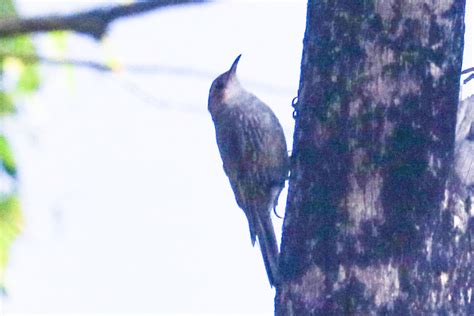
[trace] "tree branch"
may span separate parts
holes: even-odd
[[[160,8],[190,3],[200,3],[207,2],[207,0],[150,0],[148,1],[142,1],[126,5],[122,5],[100,8],[69,15],[57,15],[29,18],[19,18],[13,17],[0,20],[0,37],[7,37],[21,34],[37,32],[43,32],[59,30],[68,30],[84,34],[92,37],[98,41],[106,32],[110,23],[116,19],[143,13],[149,11]]]

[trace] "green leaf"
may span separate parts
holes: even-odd
[[[21,59],[21,56],[35,56],[35,50],[31,39],[27,36],[19,36],[14,38],[10,38],[0,39],[0,53],[6,56],[19,56],[18,59],[21,63],[20,72],[16,83],[16,87],[13,90],[14,93],[21,93],[26,94],[34,92],[38,89],[40,82],[40,77],[38,69],[38,63],[33,61],[25,62]],[[4,58],[3,60],[0,59],[4,68],[8,59]]]
[[[25,66],[21,72],[17,85],[17,91],[19,92],[26,93],[30,93],[35,91],[39,88],[40,79],[38,71],[38,66],[35,64],[29,64]]]
[[[3,287],[5,271],[8,260],[8,253],[12,243],[21,231],[23,223],[23,218],[18,197],[15,195],[4,195],[0,197],[0,267],[0,287]]]
[[[14,113],[15,111],[15,107],[12,99],[10,95],[2,91],[0,91],[0,116],[5,116],[3,115]]]
[[[0,295],[5,294],[5,288],[4,281],[9,251],[12,244],[15,239],[21,232],[23,221],[19,200],[16,194],[11,194],[0,193]],[[16,37],[0,39],[0,52],[5,55],[8,54],[35,54],[34,46],[29,36],[18,36]],[[24,66],[21,71],[17,85],[16,90],[22,90],[30,92],[34,90],[38,87],[39,79],[37,68],[34,64]],[[10,146],[5,136],[0,135],[0,163],[3,167],[2,173],[6,173],[13,177],[16,177],[16,166]],[[12,113],[16,110],[12,98],[13,91],[3,91],[3,85],[0,91],[0,116]],[[0,0],[0,19],[9,16],[16,16],[16,11],[13,0]],[[4,74],[3,73],[3,62],[4,58],[0,57],[0,82]]]
[[[3,166],[6,172],[11,176],[16,177],[16,171],[17,173],[16,164],[10,146],[5,136],[1,135],[0,136],[0,162]]]
[[[16,15],[16,11],[14,6],[13,1],[9,0],[0,0],[0,17],[10,16],[14,16]]]
[[[13,55],[32,54],[35,52],[34,47],[32,41],[28,35],[22,35],[11,38],[4,38],[0,39],[0,45],[2,53],[7,53]]]
[[[67,48],[67,40],[69,36],[70,32],[66,31],[52,31],[48,33],[49,40],[50,39],[51,39],[53,47],[57,53],[61,56],[64,55],[65,52]]]

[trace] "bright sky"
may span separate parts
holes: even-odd
[[[251,247],[245,215],[237,207],[218,155],[212,122],[207,111],[207,94],[212,79],[228,68],[237,54],[243,53],[238,72],[244,85],[272,106],[282,122],[289,143],[291,142],[293,123],[290,104],[297,91],[306,12],[305,0],[267,2],[232,1],[163,11],[114,23],[105,45],[101,46],[83,37],[71,36],[66,56],[87,59],[107,60],[112,57],[130,64],[149,64],[189,69],[195,71],[185,75],[175,73],[141,74],[105,74],[78,68],[72,70],[42,66],[43,84],[38,94],[24,103],[18,116],[8,124],[20,170],[21,194],[26,220],[25,232],[13,246],[7,278],[8,298],[4,300],[3,312],[105,312],[136,313],[140,312],[183,313],[272,313],[274,290],[269,288],[258,248]],[[97,2],[72,2],[22,0],[20,8],[26,14],[64,12],[97,5]],[[49,56],[56,53],[49,38],[36,36],[40,53]],[[465,67],[474,66],[474,41],[466,36]],[[474,20],[474,4],[469,1],[468,23]],[[273,220],[279,235],[282,222],[278,218]],[[285,195],[280,199],[280,214],[283,210]]]

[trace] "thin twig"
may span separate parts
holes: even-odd
[[[471,68],[468,68],[462,71],[461,74],[466,74],[472,72],[474,72],[474,67],[469,67]]]
[[[88,60],[68,59],[57,59],[48,57],[44,57],[31,54],[14,54],[4,53],[0,52],[0,60],[8,57],[12,58],[16,58],[28,64],[40,62],[53,65],[69,65],[90,68],[98,71],[109,72],[114,70],[110,66],[93,61]]]
[[[473,72],[474,72],[474,67],[471,67],[466,69],[461,72],[462,75],[467,74]],[[464,84],[468,83],[469,81],[474,79],[474,73],[470,75],[465,79],[463,81]]]
[[[103,63],[90,60],[67,58],[55,58],[42,56],[31,54],[13,54],[6,52],[2,52],[0,49],[0,60],[7,57],[16,58],[26,63],[41,63],[60,66],[64,65],[68,65],[87,68],[97,71],[104,72],[122,72],[146,74],[165,73],[169,73],[179,75],[192,75],[202,77],[211,78],[213,74],[206,72],[182,67],[158,65],[141,65],[137,64],[125,65],[120,65],[116,68]]]
[[[5,52],[0,49],[0,60],[6,57],[18,58],[19,59],[26,63],[41,63],[59,66],[68,65],[92,69],[92,70],[101,72],[130,73],[150,75],[159,74],[168,74],[178,76],[191,76],[199,78],[203,78],[210,80],[217,75],[214,73],[188,67],[161,65],[151,64],[147,65],[133,64],[126,64],[113,67],[106,64],[90,60],[67,58],[55,58],[42,56],[31,54],[16,54]],[[285,95],[295,91],[287,87],[270,84],[254,81],[246,81],[249,83],[276,94],[283,94]]]
[[[463,82],[465,84],[469,82],[470,80],[474,79],[474,74],[471,74],[470,76],[466,78]]]

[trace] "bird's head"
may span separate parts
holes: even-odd
[[[208,106],[211,113],[216,110],[219,105],[225,103],[231,98],[238,94],[241,87],[236,75],[237,66],[241,56],[241,54],[237,56],[229,70],[223,73],[216,78],[213,82],[210,89]]]

